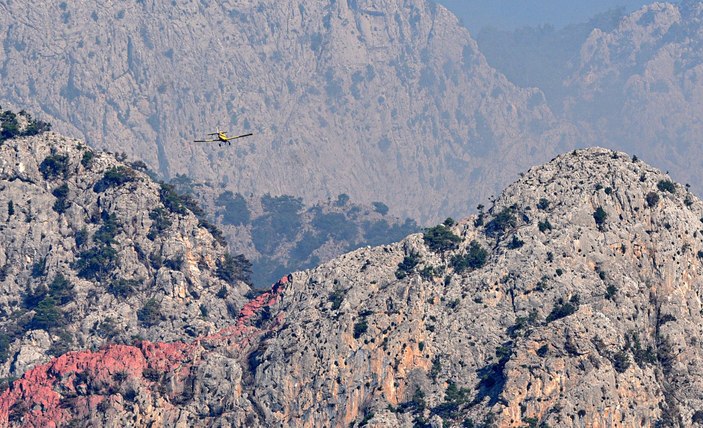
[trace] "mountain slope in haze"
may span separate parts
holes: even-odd
[[[28,372],[0,396],[0,418],[12,426],[40,424],[48,420],[105,426],[116,420],[129,427],[152,423],[180,426],[234,425],[244,426],[358,426],[387,427],[432,426],[696,426],[703,423],[703,403],[701,396],[703,267],[702,202],[663,173],[625,154],[603,149],[589,149],[561,155],[546,165],[529,170],[520,180],[507,188],[488,211],[455,224],[440,225],[396,244],[357,250],[312,270],[294,273],[245,306],[234,326],[190,343],[118,345],[96,352],[72,352]]]
[[[538,89],[518,89],[488,65],[470,35],[446,9],[424,0],[265,1],[228,4],[217,2],[138,2],[130,7],[117,3],[98,7],[90,1],[37,3],[30,9],[16,2],[3,3],[0,18],[0,75],[4,78],[0,98],[45,114],[61,132],[83,137],[93,147],[126,152],[130,157],[143,160],[167,178],[183,173],[199,181],[209,180],[233,192],[300,196],[310,203],[343,193],[364,204],[382,200],[402,216],[424,221],[468,211],[525,168],[571,147],[566,138],[571,131],[557,123]],[[255,136],[225,148],[190,143],[219,126],[230,131],[255,132]],[[508,158],[500,169],[491,166]]]
[[[29,368],[72,349],[96,349],[106,343],[131,343],[134,339],[175,340],[207,334],[233,323],[249,289],[245,282],[250,265],[244,258],[231,256],[216,229],[191,213],[182,200],[170,187],[154,182],[134,164],[127,164],[106,153],[93,152],[81,141],[65,138],[52,132],[34,136],[0,141],[0,331],[0,378],[17,377]]]
[[[691,183],[699,190],[701,160],[703,153],[697,143],[703,134],[700,89],[703,84],[700,77],[702,56],[700,47],[703,40],[703,7],[700,2],[684,2],[680,5],[656,3],[643,8],[624,18],[616,29],[606,32],[595,30],[582,47],[577,69],[566,84],[573,95],[565,101],[568,117],[590,132],[586,141],[600,141],[644,155],[663,168],[670,169],[675,176]]]
[[[354,249],[368,245],[381,245],[397,241],[421,229],[412,219],[401,220],[393,215],[384,203],[377,201],[368,206],[356,203],[346,193],[307,207],[300,198],[289,195],[244,195],[216,188],[209,183],[199,183],[179,174],[169,182],[178,193],[195,199],[222,232],[233,252],[242,254],[252,262],[251,284],[258,289],[268,289],[272,283],[292,271],[308,269]]]

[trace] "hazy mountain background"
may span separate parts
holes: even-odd
[[[631,12],[638,8],[651,2],[636,0],[591,0],[580,2],[567,2],[556,0],[539,0],[531,1],[509,0],[436,0],[436,2],[443,5],[453,12],[461,19],[462,23],[474,33],[489,28],[508,31],[528,27],[535,27],[548,25],[559,28],[588,21],[591,17],[613,10],[622,9],[627,12]],[[677,0],[670,3],[678,3]]]
[[[463,215],[524,169],[569,148],[569,133],[552,114],[538,88],[520,89],[488,65],[469,33],[447,9],[425,0],[343,1],[267,0],[259,2],[158,2],[114,3],[103,7],[87,1],[58,3],[46,1],[29,8],[16,2],[5,3],[0,18],[0,74],[3,80],[0,96],[9,105],[44,113],[59,131],[83,138],[96,147],[127,152],[130,158],[142,159],[165,177],[184,174],[234,192],[300,196],[310,204],[345,193],[359,203],[385,202],[395,214],[428,223],[452,214]],[[218,126],[257,134],[231,149],[190,143]]]

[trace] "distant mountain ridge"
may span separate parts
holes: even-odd
[[[180,172],[200,181],[210,181],[232,192],[300,196],[309,204],[345,193],[363,205],[382,200],[401,216],[424,222],[464,212],[482,202],[521,170],[569,148],[569,129],[557,121],[538,90],[517,88],[487,64],[470,35],[446,9],[427,0],[268,1],[227,5],[216,2],[178,3],[138,2],[130,8],[118,3],[98,7],[89,1],[35,3],[31,9],[14,2],[3,5],[0,58],[1,100],[43,114],[59,131],[84,138],[92,147],[126,152],[130,158],[141,159],[168,179]],[[192,144],[193,140],[217,127],[256,133],[232,148]],[[510,158],[500,169],[492,167]]]

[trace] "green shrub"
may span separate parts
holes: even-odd
[[[153,298],[147,300],[142,308],[137,311],[137,315],[138,319],[142,326],[147,327],[151,327],[156,325],[160,323],[164,318],[161,312],[161,304]]]
[[[653,207],[657,205],[660,199],[659,195],[655,192],[649,192],[646,196],[646,202],[649,208]]]
[[[605,297],[610,300],[614,300],[616,293],[617,295],[618,289],[614,284],[611,284],[607,286]]]
[[[121,227],[117,220],[116,215],[113,213],[108,215],[104,210],[102,216],[103,221],[101,227],[94,233],[93,240],[97,243],[107,245],[114,243],[114,239],[120,231]]]
[[[657,184],[657,188],[661,191],[665,191],[674,194],[676,193],[676,187],[674,183],[670,180],[666,179],[668,180],[660,180]]]
[[[266,214],[258,218],[252,222],[252,240],[257,251],[264,254],[274,252],[278,246],[280,241],[293,241],[297,235],[301,227],[302,223],[300,213],[303,207],[302,199],[286,195],[275,197],[268,195],[264,195],[260,200]]]
[[[10,356],[9,354],[10,346],[10,339],[7,334],[1,332],[0,337],[0,363],[4,363],[7,362]]]
[[[398,268],[395,273],[396,279],[402,279],[408,276],[419,263],[421,259],[418,253],[412,252],[406,255],[401,263],[399,263]]]
[[[559,299],[546,319],[547,323],[569,316],[575,313],[578,309],[579,304],[579,300],[578,295],[574,295],[569,302],[565,302],[562,298]]]
[[[159,207],[149,212],[149,217],[153,222],[151,226],[147,235],[147,238],[153,241],[172,225],[168,212],[163,208]]]
[[[13,138],[20,134],[19,129],[19,124],[17,119],[17,115],[13,112],[8,110],[0,113],[0,142]]]
[[[46,257],[42,257],[32,264],[31,275],[34,278],[38,278],[43,277],[46,273],[46,263],[47,259]]]
[[[113,187],[118,187],[130,182],[136,181],[137,177],[134,171],[124,166],[119,166],[117,167],[113,167],[107,170],[99,181],[97,181],[93,187],[94,192],[101,193]]]
[[[63,318],[61,310],[56,306],[56,302],[53,297],[49,295],[46,297],[36,306],[34,315],[28,326],[29,329],[40,329],[47,330],[62,324]]]
[[[328,300],[333,303],[332,304],[332,310],[337,310],[340,308],[345,296],[345,291],[340,288],[338,288],[333,291],[329,296]]]
[[[139,282],[135,280],[120,279],[115,280],[111,281],[107,288],[108,292],[117,298],[127,299],[135,293],[139,284]]]
[[[84,279],[102,281],[108,277],[111,272],[115,269],[117,261],[117,251],[108,245],[100,245],[79,253],[78,258],[72,267],[77,270],[78,276]]]
[[[60,214],[64,213],[70,204],[67,200],[69,190],[68,186],[65,182],[64,184],[54,189],[52,193],[57,199],[52,207],[54,211]]]
[[[612,363],[615,370],[619,373],[624,373],[628,369],[631,364],[628,354],[624,351],[620,351],[612,355]]]
[[[91,167],[93,163],[94,159],[94,154],[91,150],[86,150],[83,154],[81,161],[81,164],[87,169]]]
[[[86,227],[85,226],[80,229],[81,230],[75,232],[75,240],[76,246],[79,250],[88,240],[88,232]]]
[[[538,222],[538,227],[539,231],[543,233],[549,230],[552,230],[553,228],[551,224],[548,219],[546,219],[543,221]]]
[[[495,237],[501,237],[509,230],[517,225],[517,219],[515,215],[515,207],[509,207],[503,209],[500,213],[485,225],[485,232],[488,236]]]
[[[15,213],[14,204],[12,200],[10,200],[9,199],[7,207],[8,206],[7,210],[8,212],[8,219],[14,215]]]
[[[67,178],[68,175],[69,159],[68,155],[52,154],[44,159],[40,164],[39,169],[45,179],[47,180],[58,177]]]
[[[54,339],[50,347],[47,351],[48,354],[52,356],[57,357],[66,353],[73,349],[73,344],[74,340],[73,335],[69,332],[62,329],[57,330],[52,333],[58,337],[58,339]]]
[[[338,241],[354,241],[358,233],[358,227],[354,223],[347,219],[344,214],[334,212],[325,214],[318,212],[312,220],[312,224],[322,236],[328,236]]]
[[[467,270],[472,270],[479,269],[485,265],[489,253],[476,241],[472,241],[465,255],[455,255],[451,260],[451,266],[457,273],[461,273]]]
[[[350,200],[350,199],[349,195],[343,193],[338,195],[337,200],[335,203],[336,206],[341,207],[346,205]]]
[[[443,253],[458,248],[458,243],[461,242],[461,238],[454,234],[449,228],[444,225],[438,225],[434,227],[426,229],[423,235],[423,239],[425,243],[431,251]]]
[[[353,333],[355,339],[359,339],[363,334],[367,332],[368,328],[368,324],[365,318],[362,318],[362,319],[355,323]]]
[[[550,203],[549,202],[546,198],[541,198],[538,203],[537,206],[538,209],[543,210],[547,210],[549,206]]]
[[[607,218],[607,214],[603,208],[602,207],[598,207],[593,214],[593,217],[597,226],[598,226],[599,230],[603,230],[603,227]]]
[[[507,244],[507,248],[510,249],[516,249],[520,248],[524,245],[524,241],[523,241],[516,236],[518,235],[513,235],[512,240]]]
[[[74,285],[59,272],[49,286],[48,293],[53,297],[56,303],[60,306],[64,305],[75,300],[76,294],[75,295]]]
[[[226,253],[223,258],[217,260],[217,268],[215,273],[217,277],[225,281],[231,285],[235,285],[239,281],[250,283],[251,273],[251,263],[247,260],[243,254],[236,256]]]

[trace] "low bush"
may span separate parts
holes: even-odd
[[[458,243],[461,242],[461,238],[454,234],[449,228],[444,225],[438,225],[434,227],[426,229],[423,235],[423,239],[425,243],[431,251],[443,253],[458,248]]]
[[[451,260],[451,266],[457,273],[461,273],[465,271],[479,269],[485,265],[489,253],[476,241],[472,241],[467,251],[464,255],[455,255]]]
[[[39,169],[43,176],[47,180],[59,177],[64,178],[68,178],[69,157],[67,155],[57,154],[52,154],[44,159],[40,164]]]
[[[119,166],[108,169],[100,180],[93,185],[93,190],[97,193],[102,193],[111,188],[121,186],[127,183],[135,181],[137,177],[134,171],[129,168],[123,166]]]
[[[156,325],[160,323],[164,318],[161,311],[161,304],[153,298],[151,298],[145,302],[144,306],[137,311],[137,316],[139,321],[142,326],[147,327],[151,327]]]
[[[674,183],[670,180],[666,179],[668,180],[660,180],[657,184],[657,188],[661,191],[665,191],[674,194],[676,193],[676,187]]]

